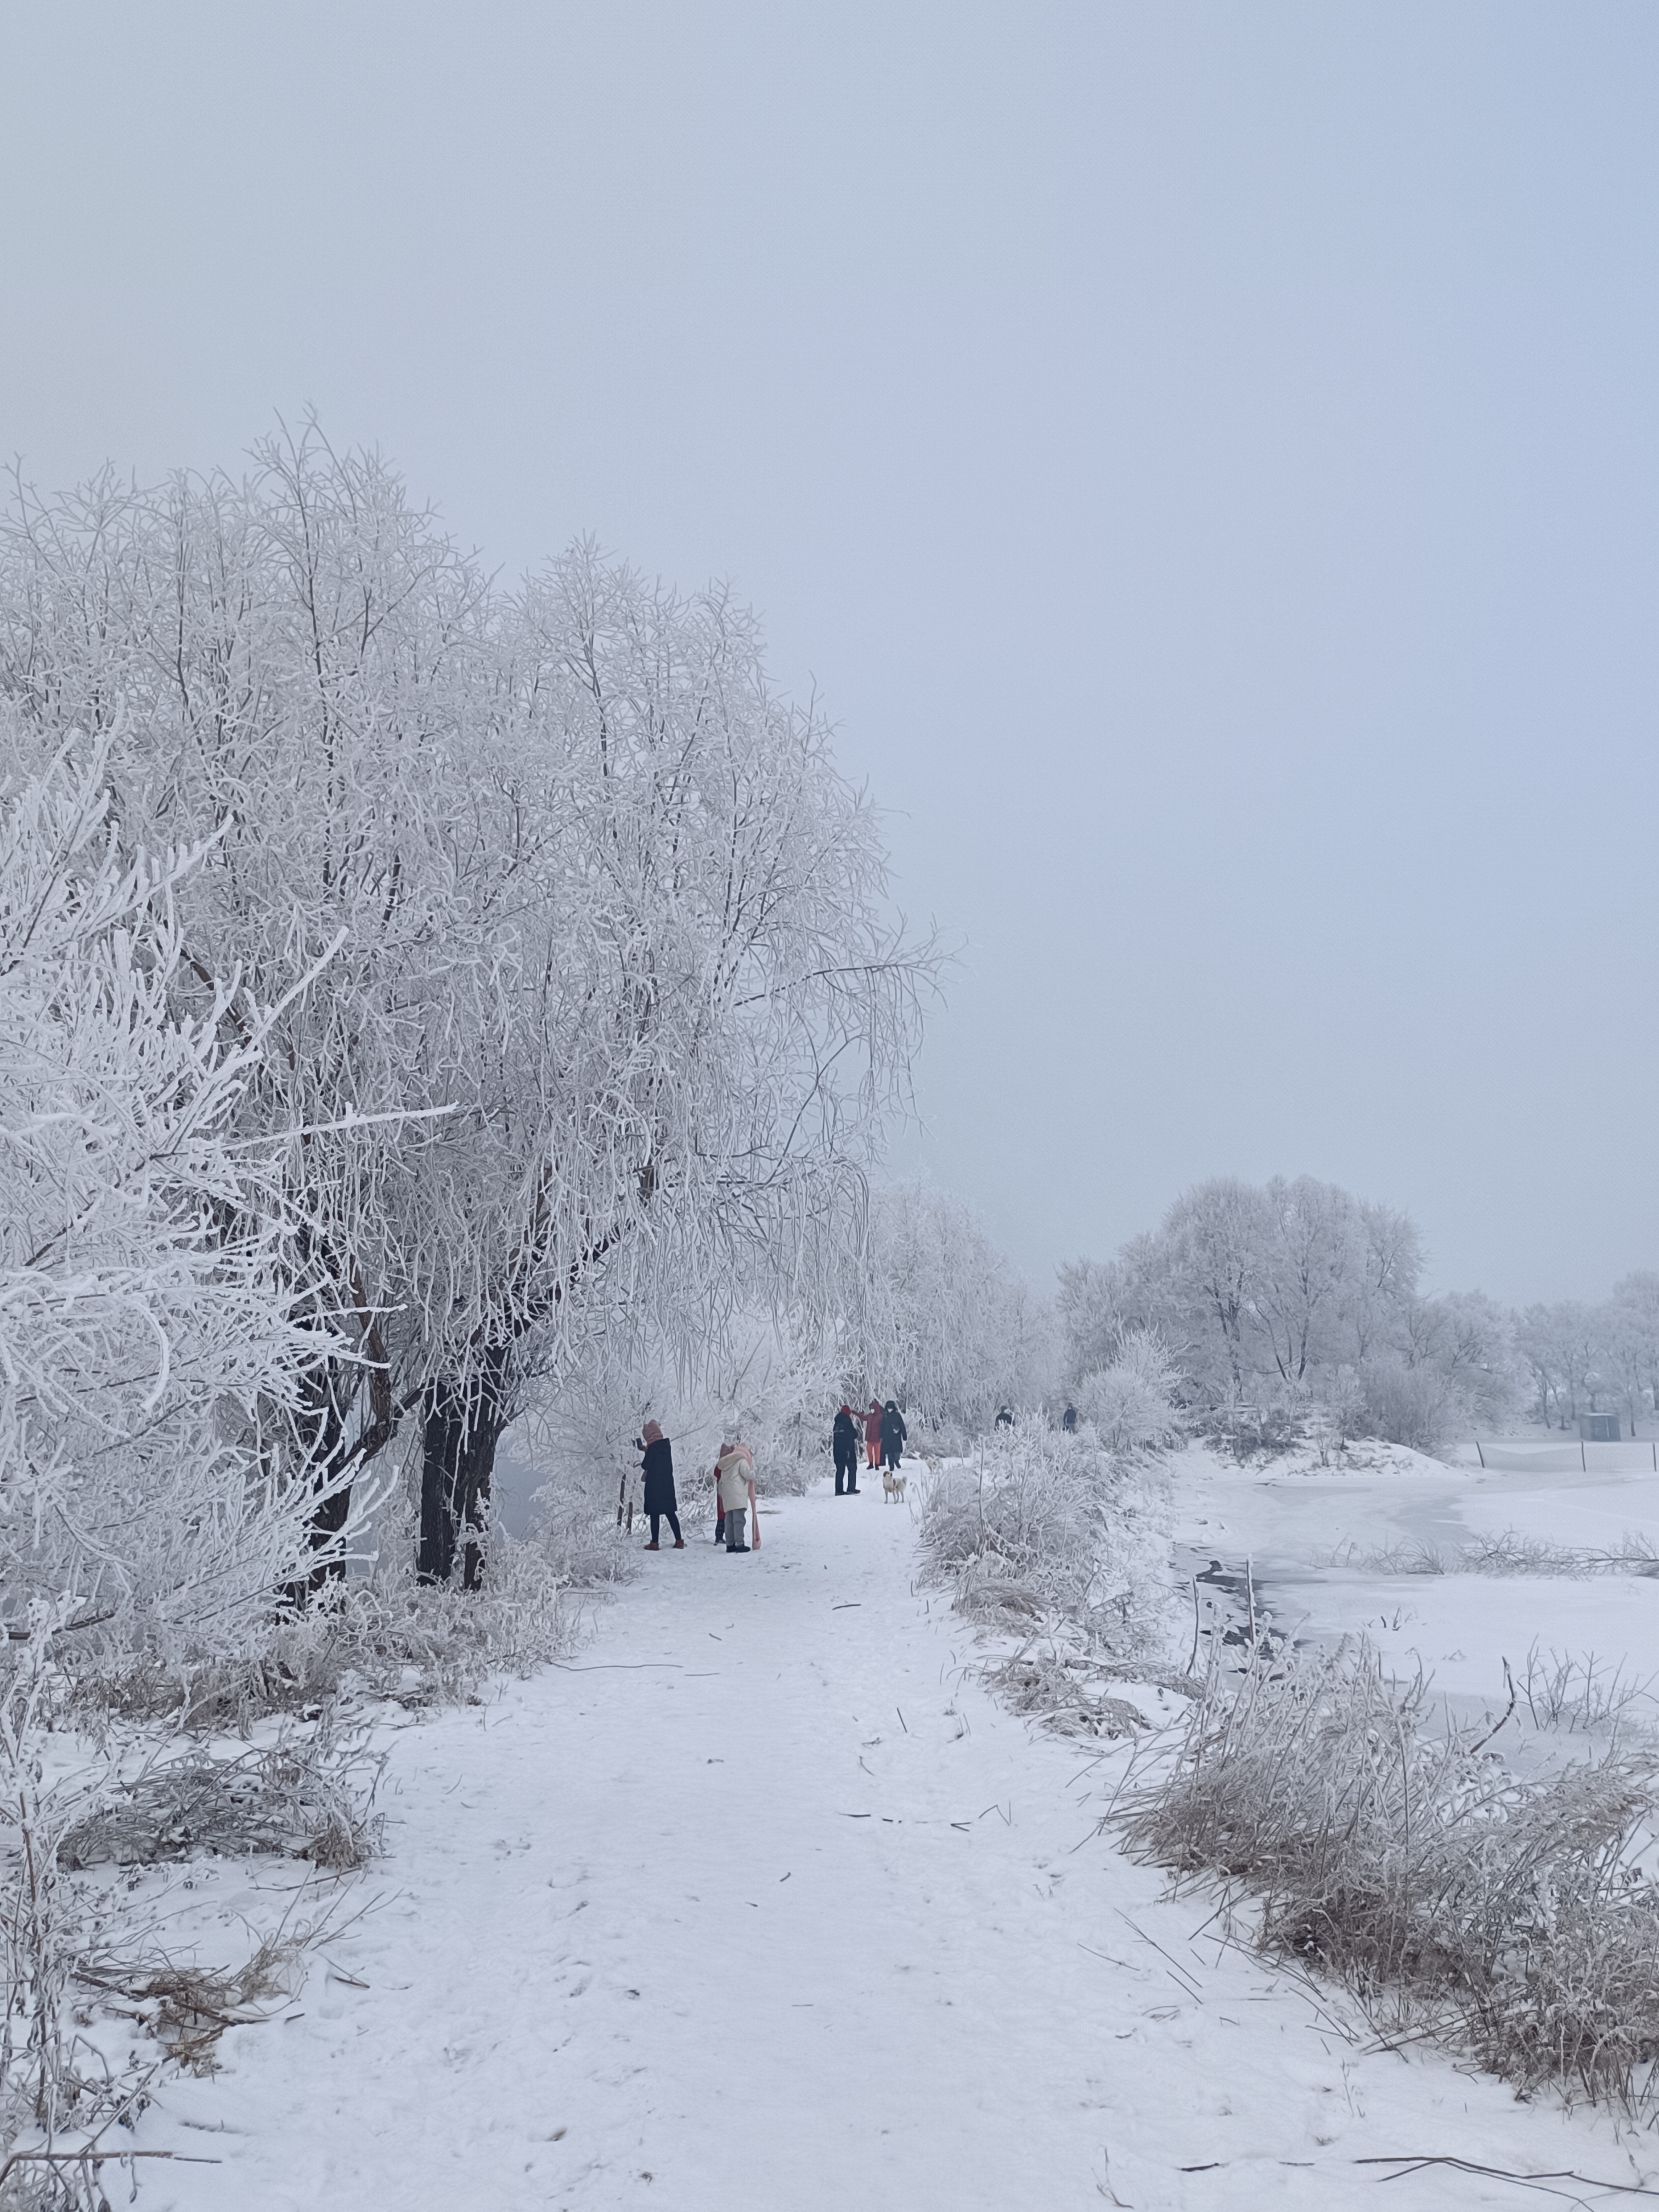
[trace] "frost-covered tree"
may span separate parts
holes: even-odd
[[[1068,1372],[1075,1383],[1110,1361],[1136,1330],[1152,1332],[1172,1363],[1188,1415],[1249,1441],[1290,1440],[1316,1407],[1323,1435],[1373,1434],[1431,1450],[1459,1427],[1499,1419],[1514,1401],[1515,1371],[1508,1317],[1480,1295],[1426,1298],[1419,1289],[1424,1262],[1420,1236],[1408,1215],[1307,1176],[1253,1186],[1233,1178],[1215,1178],[1183,1194],[1155,1231],[1133,1238],[1112,1262],[1079,1262],[1063,1271],[1060,1298]]]
[[[1499,1425],[1515,1411],[1520,1395],[1511,1316],[1495,1301],[1479,1291],[1444,1293],[1434,1298],[1413,1297],[1404,1306],[1392,1338],[1406,1366],[1432,1369],[1444,1376],[1451,1392],[1449,1418],[1486,1428]]]
[[[888,915],[878,837],[866,802],[836,774],[824,725],[772,694],[752,617],[716,592],[686,602],[580,548],[538,579],[502,620],[519,806],[550,833],[521,889],[511,963],[520,1065],[502,1070],[495,1098],[470,1109],[490,1133],[513,1204],[480,1248],[509,1258],[450,1326],[456,1373],[440,1382],[480,1436],[493,1424],[491,1366],[533,1334],[544,1363],[589,1288],[649,1315],[686,1352],[718,1340],[728,1317],[767,1299],[827,1327],[826,1285],[855,1231],[863,1173],[904,1079],[929,966]]]
[[[470,787],[491,684],[483,585],[372,459],[337,460],[310,439],[264,447],[248,482],[179,477],[149,493],[105,478],[51,505],[19,494],[0,557],[0,683],[40,757],[76,726],[106,736],[118,834],[135,848],[177,836],[204,841],[204,861],[176,894],[181,950],[175,1000],[202,1018],[239,984],[261,1002],[280,1002],[295,972],[331,947],[328,988],[288,1003],[235,1111],[237,1133],[251,1141],[298,1129],[282,1160],[287,1195],[313,1226],[308,1256],[339,1346],[312,1377],[314,1447],[326,1468],[316,1534],[325,1547],[349,1500],[349,1476],[383,1449],[428,1382],[432,1337],[469,1264],[453,1232],[471,1139],[450,1108],[445,1070],[484,1049],[474,1009],[490,986],[477,921],[487,868]]]
[[[1201,1370],[1212,1395],[1223,1385],[1237,1395],[1243,1391],[1246,1372],[1253,1365],[1258,1297],[1273,1225],[1265,1194],[1234,1178],[1218,1178],[1199,1186],[1178,1198],[1166,1216],[1157,1238],[1141,1241],[1127,1256],[1142,1287],[1139,1302],[1144,1319],[1161,1325],[1167,1340],[1187,1348],[1188,1362]]]
[[[1083,1376],[1106,1366],[1115,1356],[1132,1319],[1132,1296],[1123,1262],[1082,1259],[1060,1264],[1054,1306],[1066,1385],[1073,1390]]]
[[[594,1310],[695,1313],[702,1333],[757,1297],[799,1303],[829,1282],[884,1113],[901,1097],[930,963],[888,914],[879,840],[866,802],[836,775],[824,725],[770,691],[753,619],[719,592],[683,600],[580,548],[514,596],[496,591],[374,457],[335,454],[313,434],[261,447],[248,480],[178,478],[153,494],[106,480],[53,504],[20,495],[0,556],[0,684],[40,758],[70,726],[122,732],[109,757],[120,836],[210,838],[204,866],[180,890],[181,995],[216,1007],[234,976],[266,1003],[325,945],[336,947],[327,989],[288,1002],[235,1111],[244,1137],[303,1129],[283,1154],[288,1197],[307,1220],[331,1351],[313,1390],[322,1545],[347,1507],[349,1481],[419,1409],[422,1574],[477,1580],[494,1444],[529,1375],[560,1373],[591,1337]]]
[[[1054,1384],[1056,1363],[1053,1316],[1023,1284],[967,1206],[923,1185],[884,1187],[871,1193],[866,1239],[858,1258],[856,1279],[845,1288],[848,1317],[842,1361],[848,1389],[894,1397],[922,1424],[982,1427],[1003,1404],[1036,1408]]]
[[[1659,1273],[1637,1270],[1617,1281],[1603,1310],[1601,1327],[1609,1374],[1624,1399],[1632,1424],[1641,1417],[1648,1402],[1659,1412]]]
[[[33,1599],[77,1601],[66,1626],[79,1635],[174,1661],[240,1648],[257,1616],[314,1563],[311,1528],[331,1474],[313,1456],[305,1415],[309,1379],[335,1349],[305,1278],[301,1229],[284,1204],[270,1155],[232,1140],[232,1129],[276,1017],[228,978],[201,1016],[175,1013],[173,996],[189,957],[179,908],[209,857],[199,845],[149,857],[119,841],[104,779],[107,744],[63,752],[36,777],[0,776],[0,1566],[6,1618],[15,1629]],[[0,751],[15,730],[0,715]]]
[[[1547,1424],[1553,1418],[1562,1428],[1577,1420],[1581,1411],[1594,1405],[1602,1364],[1601,1328],[1597,1310],[1577,1300],[1565,1300],[1547,1305],[1535,1303],[1518,1316],[1515,1328],[1515,1346],[1531,1374],[1537,1395],[1539,1418]]]

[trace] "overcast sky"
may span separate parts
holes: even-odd
[[[1197,1177],[1311,1171],[1416,1212],[1440,1283],[1522,1298],[1601,1294],[1620,1271],[1659,1265],[1656,555],[1659,550],[1659,9],[1641,4],[994,5],[678,4],[76,5],[0,4],[0,443],[45,487],[112,459],[143,474],[237,459],[254,435],[313,404],[335,441],[378,443],[465,538],[513,574],[580,532],[688,586],[721,575],[763,611],[780,678],[829,702],[845,763],[884,804],[903,903],[963,947],[921,1072],[927,1134],[903,1159],[968,1199],[1037,1282],[1073,1253],[1107,1254]]]

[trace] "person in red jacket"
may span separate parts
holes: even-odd
[[[864,1425],[868,1469],[874,1470],[880,1467],[882,1449],[881,1429],[883,1408],[879,1400],[873,1398],[864,1418]]]

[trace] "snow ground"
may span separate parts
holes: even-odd
[[[315,2207],[459,2212],[663,2205],[676,2212],[1044,2212],[1113,2202],[1143,2211],[1369,2206],[1395,2167],[1359,2162],[1424,2153],[1528,2171],[1571,2169],[1628,2185],[1659,2160],[1605,2118],[1518,2104],[1504,2087],[1432,2053],[1382,2051],[1335,1999],[1216,1941],[1201,1900],[1162,1901],[1163,1877],[1125,1862],[1097,1828],[1128,1755],[1116,1746],[1098,1759],[1008,1715],[962,1670],[972,1648],[962,1622],[922,1589],[911,1517],[873,1492],[780,1500],[758,1554],[729,1559],[702,1538],[646,1561],[571,1665],[508,1686],[487,1706],[389,1728],[388,1856],[345,1887],[344,1909],[366,1907],[277,2017],[227,2033],[216,2077],[171,2081],[138,2125],[137,2143],[220,2159],[217,2166],[137,2166],[140,2212],[283,2212]],[[1533,2191],[1439,2166],[1391,2181],[1394,2211],[1534,2203]],[[179,1922],[222,1918],[240,1874],[209,1869]]]

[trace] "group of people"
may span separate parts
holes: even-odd
[[[836,1496],[858,1494],[859,1448],[862,1441],[869,1469],[900,1468],[907,1427],[896,1402],[890,1399],[884,1404],[873,1396],[866,1411],[859,1415],[843,1401],[832,1425]],[[730,1553],[746,1553],[752,1547],[745,1540],[746,1522],[755,1506],[753,1452],[746,1443],[731,1438],[721,1444],[714,1468],[716,1498],[715,1542]],[[635,1447],[642,1453],[643,1504],[649,1523],[648,1552],[659,1552],[661,1523],[666,1521],[675,1549],[685,1548],[678,1516],[671,1443],[655,1419],[647,1420]]]
[[[884,1404],[874,1397],[863,1414],[855,1414],[848,1403],[843,1402],[835,1419],[832,1440],[836,1474],[835,1488],[836,1496],[858,1494],[857,1479],[860,1428],[868,1469],[899,1468],[907,1433],[905,1421],[896,1402],[890,1399]]]
[[[714,1468],[717,1510],[715,1540],[729,1553],[747,1553],[752,1547],[744,1540],[746,1518],[754,1504],[754,1462],[751,1447],[738,1439],[723,1442]],[[645,1550],[659,1551],[661,1522],[667,1521],[676,1550],[685,1548],[678,1517],[671,1443],[656,1420],[647,1420],[635,1447],[642,1452],[643,1504],[651,1532]]]

